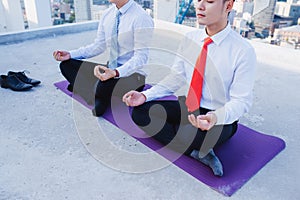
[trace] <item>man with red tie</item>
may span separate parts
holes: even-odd
[[[237,129],[237,122],[242,115],[249,110],[252,100],[252,89],[254,84],[256,63],[256,56],[253,47],[237,33],[231,29],[227,19],[230,12],[234,4],[234,0],[198,0],[195,6],[199,25],[204,25],[205,29],[198,29],[188,33],[182,43],[178,53],[179,55],[175,63],[172,67],[172,71],[167,77],[151,88],[142,92],[131,91],[123,96],[123,101],[129,106],[134,106],[132,117],[135,123],[147,133],[163,144],[177,151],[193,157],[211,168],[216,176],[223,176],[223,170],[222,164],[212,149],[217,146],[222,144],[231,138],[235,133]],[[171,95],[187,83],[188,88],[185,96],[178,97],[178,101],[167,101],[157,100],[158,98]],[[152,132],[158,129],[156,125],[160,124],[163,119],[165,125],[156,133]],[[191,67],[187,60],[194,62]]]

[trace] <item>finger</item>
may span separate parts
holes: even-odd
[[[58,50],[56,55],[58,58],[63,56],[63,52],[59,51]]]
[[[200,117],[198,118],[204,120],[211,121],[212,117],[212,116],[207,114],[205,115],[201,115],[197,116]]]
[[[200,129],[204,131],[205,129],[206,131],[210,129],[211,125],[211,124],[208,120],[204,119],[200,119],[200,116],[197,120],[197,125]]]
[[[106,72],[106,71],[110,69],[106,67],[101,65],[98,65],[99,69],[101,69]]]
[[[103,81],[103,76],[99,73],[96,71],[94,73],[95,77],[102,81]]]
[[[197,117],[197,121],[207,121],[207,116],[203,115],[198,115]]]
[[[131,96],[130,96],[126,98],[126,104],[127,106],[131,106]]]
[[[99,73],[97,76],[101,81],[105,81],[105,78],[103,74]]]
[[[98,66],[97,64],[94,68],[94,74],[97,78],[98,75],[98,70],[99,72],[98,67]]]
[[[188,119],[191,124],[195,123],[194,122],[192,116],[193,115],[188,115]]]
[[[116,75],[114,70],[107,68],[106,74],[107,73],[109,77],[107,78],[114,78],[115,76]]]
[[[126,96],[123,101],[127,106],[130,106],[131,102],[131,96]]]
[[[123,95],[122,100],[125,104],[126,102],[126,100],[128,96],[129,96],[131,91],[129,92],[127,92],[127,93]]]
[[[55,58],[55,59],[59,61],[60,55],[58,52]]]
[[[197,123],[197,127],[201,129],[202,130],[206,130],[207,125],[207,121],[205,120],[199,120],[198,118]]]
[[[101,80],[103,79],[103,75],[100,70],[100,65],[96,65],[98,66],[95,66],[94,71],[95,76]]]
[[[194,126],[196,126],[197,125],[195,117],[192,113],[191,115],[188,115],[188,119],[190,123]]]
[[[188,117],[188,121],[192,124],[191,116],[189,114]]]
[[[197,116],[197,121],[202,123],[202,127],[205,123],[209,123],[211,119],[209,116],[205,115],[201,115]]]
[[[55,51],[53,53],[53,57],[56,58],[56,57],[58,53],[59,52]]]
[[[58,60],[62,60],[63,54],[61,51],[58,51],[56,56]]]
[[[125,101],[134,94],[135,91],[131,91],[127,92],[123,97],[124,102]]]
[[[125,97],[126,105],[129,106],[135,106],[135,101],[137,92],[135,91],[131,91],[127,93]]]

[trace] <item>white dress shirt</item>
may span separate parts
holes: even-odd
[[[136,72],[146,75],[142,68],[145,65],[148,59],[148,55],[147,42],[151,40],[151,36],[154,24],[152,19],[137,3],[132,0],[129,0],[124,6],[119,9],[121,13],[119,27],[118,41],[119,47],[119,56],[117,60],[119,66],[117,69],[119,73],[119,77],[126,77]],[[100,20],[97,33],[97,36],[93,43],[75,50],[70,51],[71,58],[78,59],[84,59],[96,56],[102,53],[111,46],[111,36],[116,13],[118,10],[114,4],[104,12]]]
[[[252,103],[252,91],[255,79],[256,57],[254,49],[247,41],[234,31],[228,25],[223,30],[211,37],[213,43],[208,46],[208,52],[200,107],[206,108],[214,111],[218,119],[217,124],[230,124],[239,119],[244,113],[248,111]],[[172,68],[172,72],[164,79],[150,89],[143,92],[148,101],[165,96],[173,94],[184,85],[190,85],[192,74],[194,69],[194,65],[203,45],[205,39],[207,36],[205,29],[198,29],[188,33],[182,42],[181,46],[178,51],[177,58]]]

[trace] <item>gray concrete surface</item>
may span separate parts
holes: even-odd
[[[53,83],[63,79],[58,68],[58,63],[52,57],[53,50],[60,49],[72,49],[91,42],[95,35],[94,31],[84,32],[25,41],[21,43],[5,45],[0,45],[0,74],[5,74],[10,70],[18,71],[26,69],[31,72],[28,76],[42,80],[42,84],[28,92],[14,92],[8,89],[0,89],[0,199],[48,199],[94,200],[103,199],[193,199],[214,200],[229,199],[211,189],[176,167],[171,165],[163,169],[148,173],[137,174],[120,172],[100,163],[91,156],[80,141],[74,119],[74,108],[72,100],[54,87]],[[286,142],[287,148],[271,161],[230,198],[234,200],[293,200],[300,199],[299,182],[299,168],[300,160],[299,156],[300,126],[300,94],[299,90],[300,80],[300,51],[289,48],[279,47],[252,41],[251,42],[257,52],[258,62],[257,76],[254,91],[255,96],[253,106],[250,112],[241,119],[242,123],[258,131],[283,138]],[[107,130],[108,134],[114,139],[113,143],[128,149],[148,150],[145,147],[99,117],[98,123]],[[100,57],[96,61],[105,59]]]

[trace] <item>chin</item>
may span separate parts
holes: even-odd
[[[201,19],[197,19],[198,24],[201,25],[206,25],[206,22],[205,21]]]

